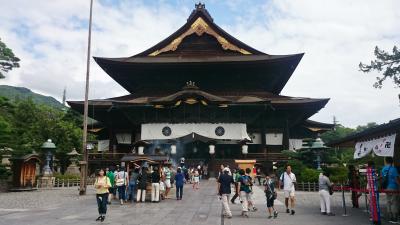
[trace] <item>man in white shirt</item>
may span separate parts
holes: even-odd
[[[295,190],[296,178],[295,174],[291,172],[291,166],[288,165],[286,168],[286,172],[282,173],[281,177],[280,178],[280,186],[283,186],[284,193],[285,199],[286,212],[291,214],[292,215],[296,214],[295,213],[294,209],[295,205]],[[289,210],[289,198],[290,200],[290,206],[291,210]]]

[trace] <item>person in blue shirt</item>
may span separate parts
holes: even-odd
[[[393,164],[393,158],[391,157],[387,157],[385,158],[386,164],[383,168],[381,174],[383,180],[387,179],[387,186],[382,188],[388,191],[398,191],[399,189],[400,183],[400,179],[399,174],[397,169]],[[392,193],[388,192],[386,193],[387,199],[387,215],[391,223],[392,222],[397,222],[398,214],[399,198],[399,194],[397,193]]]
[[[176,192],[176,196],[177,200],[182,200],[183,190],[184,183],[185,181],[185,177],[183,173],[182,172],[181,168],[178,168],[175,176]]]

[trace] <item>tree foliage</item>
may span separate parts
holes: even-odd
[[[0,40],[0,79],[5,78],[5,74],[14,68],[18,68],[20,59],[14,55],[13,51],[9,48],[6,46],[7,45]]]
[[[57,148],[55,154],[60,163],[63,172],[69,164],[67,154],[74,148],[81,149],[81,143],[82,131],[77,121],[81,121],[81,116],[68,110],[66,111],[56,109],[43,105],[36,104],[31,100],[21,100],[15,103],[11,103],[5,99],[0,97],[0,148],[8,147],[14,149],[13,154],[17,156],[28,154],[34,150],[39,153],[42,153],[40,147],[47,139],[51,139],[56,144]]]
[[[359,67],[361,71],[367,73],[373,71],[383,72],[381,77],[376,77],[377,81],[372,85],[376,88],[382,88],[384,81],[388,78],[393,80],[394,84],[398,87],[400,87],[400,52],[396,46],[393,47],[392,54],[380,49],[376,45],[374,52],[376,59],[371,61],[370,64],[364,64],[360,61]]]

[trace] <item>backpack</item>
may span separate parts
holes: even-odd
[[[240,179],[241,185],[242,185],[246,188],[243,189],[248,193],[251,192],[250,185],[251,187],[251,181],[249,176],[245,175],[244,175],[242,176],[241,177],[241,181]]]

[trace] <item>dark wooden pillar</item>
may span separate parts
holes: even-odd
[[[288,150],[289,148],[289,122],[287,117],[286,115],[285,122],[283,132],[283,141],[282,146],[283,144],[283,150]]]

